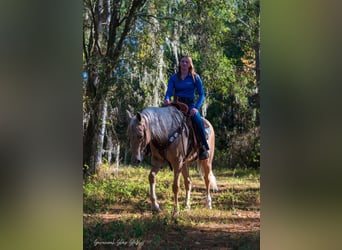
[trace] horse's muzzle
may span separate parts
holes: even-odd
[[[131,162],[134,164],[138,164],[142,162],[143,157],[144,153],[139,150],[133,150],[131,156]]]
[[[136,159],[134,162],[134,163],[139,164],[141,163],[141,160]]]
[[[142,160],[141,161],[141,157],[132,157],[131,160],[133,164],[140,164]]]

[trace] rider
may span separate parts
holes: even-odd
[[[208,154],[209,147],[206,138],[204,124],[199,111],[198,110],[203,103],[205,96],[202,81],[199,75],[195,71],[192,61],[191,57],[186,55],[181,57],[178,67],[178,72],[174,74],[169,78],[168,83],[167,89],[164,100],[164,105],[171,105],[170,99],[174,90],[174,97],[179,99],[177,100],[184,103],[188,106],[188,113],[189,113],[198,138],[200,142],[199,157],[200,160],[204,160],[209,158],[209,152]],[[198,96],[197,102],[195,102],[195,90],[197,90]]]

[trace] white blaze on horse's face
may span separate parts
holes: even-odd
[[[133,163],[139,163],[142,161],[143,155],[143,151],[146,146],[145,143],[146,138],[145,134],[145,130],[143,125],[141,121],[141,117],[139,115],[139,118],[135,117],[132,118],[129,127],[129,132],[131,151],[132,155],[131,158]]]

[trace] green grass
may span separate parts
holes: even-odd
[[[166,167],[158,173],[156,191],[162,212],[158,214],[152,214],[150,210],[148,174],[150,168],[125,166],[114,176],[108,179],[100,179],[95,176],[91,177],[84,181],[83,187],[84,193],[84,249],[112,249],[119,246],[128,248],[139,243],[144,244],[143,249],[153,249],[166,248],[175,249],[198,248],[200,244],[215,244],[220,247],[235,247],[242,245],[255,247],[245,249],[258,249],[259,241],[259,232],[240,233],[234,230],[230,233],[224,228],[240,221],[233,219],[235,210],[244,211],[260,211],[260,177],[259,172],[255,170],[243,169],[234,171],[230,170],[213,170],[220,190],[212,195],[213,210],[205,209],[205,187],[204,182],[193,166],[190,171],[193,185],[191,197],[191,211],[184,211],[185,195],[184,186],[182,178],[180,197],[181,210],[179,216],[172,217],[173,199],[172,187],[173,179],[173,172]],[[107,242],[109,245],[100,245],[95,242]],[[207,236],[206,243],[199,241]],[[204,237],[202,231],[209,228]],[[110,219],[105,219],[107,215]]]

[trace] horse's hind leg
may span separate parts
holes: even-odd
[[[160,210],[159,204],[157,202],[157,198],[155,190],[156,184],[156,176],[158,172],[160,169],[160,167],[152,167],[152,168],[149,175],[150,193],[150,198],[152,207],[152,211],[154,211],[159,212]]]
[[[187,165],[184,165],[182,169],[182,174],[184,179],[184,183],[186,192],[186,209],[190,209],[190,201],[191,185],[191,179],[189,173],[189,169]]]
[[[200,166],[202,169],[204,177],[206,188],[206,204],[207,208],[212,209],[212,205],[211,203],[212,201],[210,193],[210,183],[211,179],[210,176],[211,172],[211,168],[210,165],[209,160],[205,160],[203,161],[199,161]]]

